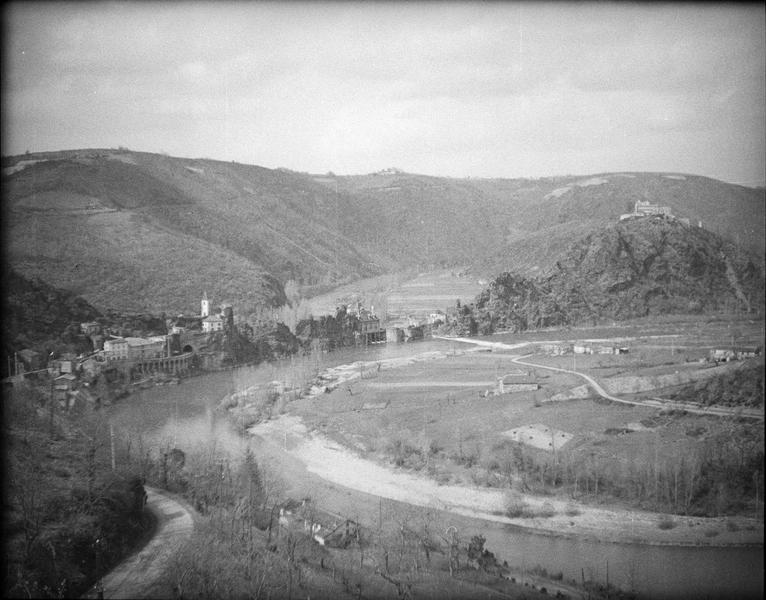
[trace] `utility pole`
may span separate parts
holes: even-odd
[[[114,425],[110,424],[110,439],[111,461],[111,468],[114,473],[116,469],[115,458],[114,431],[113,426]]]

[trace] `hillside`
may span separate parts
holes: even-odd
[[[6,271],[3,276],[3,286],[4,290],[2,328],[3,354],[7,356],[13,356],[14,352],[33,347],[40,349],[47,343],[45,352],[67,341],[75,346],[80,323],[92,320],[100,316],[99,311],[82,299],[67,291],[55,288],[39,280],[29,280],[12,271]],[[7,373],[7,368],[4,363],[0,368],[3,373]],[[76,324],[74,331],[67,331],[71,324]]]
[[[673,213],[720,235],[759,257],[763,256],[766,242],[762,224],[765,217],[766,195],[763,189],[748,188],[698,176],[666,173],[618,173],[533,179],[458,179],[430,177],[387,171],[371,175],[333,178],[317,177],[326,185],[336,185],[355,196],[370,220],[381,223],[380,239],[370,240],[382,253],[390,241],[406,237],[406,243],[398,248],[399,258],[408,264],[451,266],[455,264],[471,264],[478,272],[491,275],[506,270],[535,275],[549,271],[572,240],[618,220],[621,214],[631,212],[637,199],[671,207]]]
[[[245,313],[257,306],[282,304],[285,299],[282,285],[291,278],[306,284],[356,278],[382,270],[342,235],[344,215],[349,215],[348,199],[334,194],[304,176],[243,165],[206,160],[189,160],[136,152],[82,151],[32,156],[14,167],[5,165],[4,190],[9,262],[20,271],[74,291],[99,307],[160,312],[195,311],[202,291],[216,300],[233,302]]]
[[[473,314],[465,314],[476,321],[479,331],[485,333],[500,329],[518,330],[558,325],[575,324],[674,313],[745,312],[762,315],[764,302],[763,271],[719,236],[703,229],[660,217],[652,217],[606,226],[573,242],[548,276],[529,278],[517,274],[505,273],[498,277],[477,297]]]
[[[292,280],[306,297],[363,278],[394,272],[465,268],[475,277],[489,277],[506,270],[529,276],[548,276],[572,240],[614,222],[639,199],[671,207],[673,213],[735,242],[761,266],[764,249],[764,192],[691,175],[648,173],[626,173],[527,179],[459,179],[418,175],[392,170],[357,176],[315,175],[207,159],[188,159],[124,150],[66,150],[2,158],[6,261],[25,276],[37,278],[80,295],[97,308],[145,312],[195,312],[204,290],[215,302],[230,301],[243,316],[286,302],[284,286]]]

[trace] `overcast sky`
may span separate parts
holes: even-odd
[[[764,184],[766,121],[766,16],[763,4],[725,4],[441,3],[323,3],[103,2],[64,3],[39,2],[4,4],[3,154],[78,148],[119,146],[186,157],[204,157],[312,172],[367,173],[390,167],[434,175],[522,177],[629,170],[684,172],[749,184]]]

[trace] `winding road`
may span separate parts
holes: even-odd
[[[125,599],[134,598],[174,598],[173,591],[166,575],[166,571],[179,548],[191,537],[194,528],[193,509],[183,501],[159,489],[146,487],[147,497],[146,509],[152,512],[157,520],[157,528],[153,536],[147,544],[137,552],[125,560],[103,578],[101,582],[103,594],[99,595],[98,586],[94,586],[83,598],[93,598]]]
[[[703,407],[696,404],[676,402],[666,399],[632,400],[618,397],[610,394],[592,377],[582,372],[530,362],[523,360],[534,354],[521,355],[510,359],[516,364],[574,375],[585,380],[599,396],[618,403],[656,408],[663,408],[681,410],[691,413],[697,414],[721,416],[736,416],[764,420],[764,412],[761,410],[742,407]],[[465,338],[452,338],[440,336],[433,336],[440,339],[451,341],[457,341],[500,350],[516,350],[530,345],[532,342],[523,342],[516,344],[510,344]]]

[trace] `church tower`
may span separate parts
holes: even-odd
[[[204,292],[203,297],[201,301],[201,313],[200,313],[202,317],[206,317],[209,316],[209,300],[208,300],[206,292]]]

